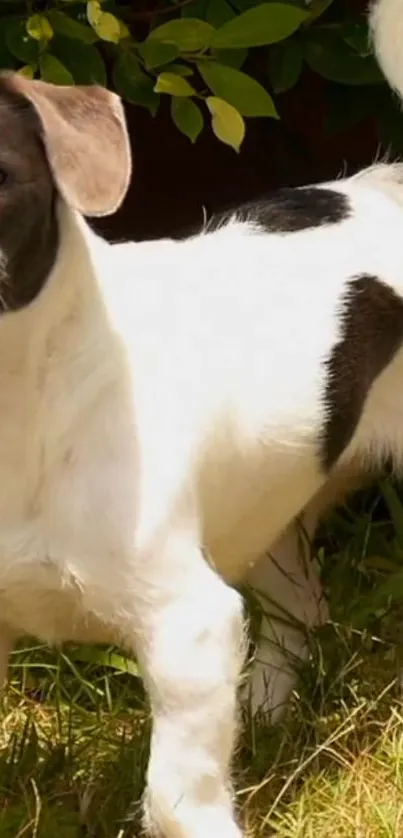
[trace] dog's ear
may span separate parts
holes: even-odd
[[[130,181],[131,169],[131,158],[130,147],[122,103],[117,95],[100,86],[60,86],[36,80],[29,80],[16,73],[1,74],[0,85],[14,95],[21,96],[30,102],[39,118],[43,141],[53,176],[58,188],[68,204],[87,216],[101,216],[113,213],[123,201]]]

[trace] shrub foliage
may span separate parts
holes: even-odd
[[[170,0],[127,2],[119,0],[0,0],[0,68],[14,69],[30,78],[36,77],[58,84],[108,84],[127,101],[146,108],[154,115],[164,97],[169,99],[172,119],[179,130],[194,143],[206,122],[219,140],[239,151],[245,134],[245,120],[256,117],[278,119],[281,96],[295,86],[307,68],[327,81],[327,122],[329,130],[337,130],[369,114],[381,115],[389,142],[403,135],[403,124],[372,53],[365,16],[343,0],[278,0],[269,3],[256,0]]]

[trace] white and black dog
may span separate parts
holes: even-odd
[[[245,647],[242,600],[232,585],[246,580],[305,623],[314,624],[327,617],[313,567],[302,567],[295,518],[301,513],[310,536],[320,513],[350,484],[391,456],[399,468],[403,455],[403,166],[376,166],[349,180],[277,193],[269,199],[241,209],[186,240],[109,245],[91,231],[83,217],[112,213],[123,199],[131,174],[130,152],[121,103],[115,95],[101,88],[58,87],[8,74],[0,80],[0,619],[0,665],[5,675],[9,650],[18,636],[29,632],[50,642],[114,640],[137,652],[153,710],[153,729],[145,804],[147,829],[166,838],[240,838],[233,809],[229,768],[236,735],[236,698]],[[380,0],[371,16],[377,56],[391,85],[403,93],[403,0]],[[265,622],[259,663],[252,678],[254,704],[271,708],[284,699],[293,680],[272,623]],[[293,629],[280,628],[284,649],[303,656],[304,639]]]

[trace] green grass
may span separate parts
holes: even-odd
[[[311,657],[301,673],[300,684],[284,723],[274,730],[250,722],[244,725],[235,766],[238,803],[248,838],[403,838],[403,696],[399,679],[403,646],[403,500],[388,481],[380,489],[354,498],[350,505],[335,513],[318,538],[317,549],[334,621],[311,638]],[[148,755],[150,723],[147,701],[133,663],[129,672],[123,658],[92,647],[72,648],[54,653],[39,644],[26,645],[13,655],[10,684],[4,697],[0,717],[0,838],[129,838],[140,835],[139,807]]]

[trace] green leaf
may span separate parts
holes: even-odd
[[[144,61],[147,68],[152,69],[161,66],[170,62],[179,55],[179,50],[175,45],[157,41],[159,40],[147,40],[138,47],[139,52]]]
[[[340,30],[332,30],[318,27],[308,32],[304,42],[304,58],[308,65],[317,73],[327,79],[341,84],[358,85],[383,83],[384,80],[380,70],[372,56],[362,57],[344,42]]]
[[[77,41],[72,45],[71,39],[60,35],[56,35],[52,42],[52,54],[56,56],[72,75],[76,84],[84,84],[88,85],[95,84],[106,86],[107,82],[105,65],[101,56],[96,47],[93,45]]]
[[[94,28],[99,37],[103,40],[113,43],[119,43],[121,36],[121,28],[120,21],[112,14],[108,12],[103,12]]]
[[[127,25],[120,19],[118,19],[119,26],[120,32],[120,36],[119,40],[121,41],[127,39],[131,39],[131,33]]]
[[[227,0],[208,0],[206,11],[204,16],[208,23],[217,28],[221,27],[235,16],[235,12]]]
[[[154,88],[155,92],[160,93],[169,94],[173,96],[187,97],[195,94],[195,90],[185,78],[174,73],[166,72],[162,72],[158,77]]]
[[[121,37],[121,26],[119,21],[112,13],[102,11],[100,0],[88,0],[87,5],[87,17],[89,22],[100,39],[109,42],[118,43]]]
[[[94,26],[99,19],[102,13],[101,5],[100,0],[88,0],[86,6],[87,18],[91,26],[95,27]]]
[[[258,82],[239,70],[214,62],[206,62],[198,65],[199,72],[210,89],[216,96],[231,104],[241,115],[252,117],[261,116],[278,117],[274,103],[270,95]]]
[[[39,53],[39,42],[31,38],[28,34],[26,28],[26,23],[24,19],[14,19],[9,21],[6,34],[6,44],[11,53],[17,58],[24,63],[29,64],[37,60]]]
[[[26,31],[31,38],[39,42],[47,42],[51,40],[53,36],[53,30],[46,16],[39,14],[34,14],[29,17],[26,22]]]
[[[171,103],[171,116],[176,127],[194,143],[202,130],[203,126],[203,116],[199,108],[195,102],[188,98],[180,97],[173,97]]]
[[[60,60],[50,53],[47,52],[39,57],[39,67],[42,80],[56,84],[65,85],[74,85],[74,80],[73,76]]]
[[[173,20],[163,24],[152,31],[148,37],[147,41],[156,40],[169,44],[173,44],[182,52],[194,52],[209,46],[215,31],[213,27],[205,21],[191,18],[182,18]]]
[[[59,11],[56,9],[50,9],[47,15],[54,32],[61,34],[72,39],[81,41],[84,43],[91,44],[97,41],[98,37],[92,28],[73,19],[63,12]]]
[[[371,55],[372,52],[370,40],[367,23],[361,19],[348,19],[343,22],[341,31],[344,41],[355,51],[361,56],[366,56]]]
[[[185,77],[193,76],[194,72],[193,68],[188,66],[184,64],[178,64],[174,63],[169,66],[170,72]]]
[[[213,131],[219,140],[228,145],[238,152],[245,136],[245,126],[243,118],[235,108],[227,102],[217,97],[207,97],[206,102],[212,117],[211,123]]]
[[[248,49],[244,48],[242,49],[212,50],[212,55],[219,63],[239,69],[243,66],[248,56]]]
[[[146,107],[152,115],[155,115],[159,102],[159,96],[154,90],[154,81],[147,75],[143,72],[135,55],[129,51],[125,51],[120,54],[113,68],[113,82],[116,90],[125,100],[134,104]]]
[[[17,72],[18,75],[20,75],[25,78],[31,80],[34,78],[35,74],[35,70],[34,66],[30,65],[24,65],[24,66],[20,68]]]
[[[294,32],[308,16],[307,12],[296,6],[272,2],[274,3],[264,3],[254,7],[228,22],[217,31],[211,41],[211,47],[216,48],[238,48],[260,46],[274,43],[283,40]]]
[[[272,87],[275,93],[280,94],[292,88],[297,82],[301,74],[303,63],[303,57],[301,43],[295,38],[290,38],[283,42],[272,46],[269,56],[269,76]]]

